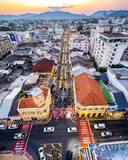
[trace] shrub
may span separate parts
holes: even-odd
[[[104,67],[100,67],[96,69],[98,70],[96,71],[102,72],[106,72],[108,70]]]

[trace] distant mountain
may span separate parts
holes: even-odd
[[[75,14],[68,12],[59,11],[56,11],[52,12],[47,12],[39,14],[33,17],[33,19],[73,19],[86,18],[87,16],[83,14]]]
[[[37,14],[31,13],[25,13],[27,14],[15,15],[0,15],[0,20],[12,20],[25,19],[30,19]]]
[[[90,17],[97,17],[95,18],[100,17],[102,17],[104,12],[105,14],[106,12],[106,15],[110,14],[114,12],[114,10],[108,10],[110,11],[101,10],[103,11],[98,11],[89,16]]]
[[[18,16],[18,18],[25,19],[27,19],[32,18],[32,17],[37,15],[38,14],[30,13],[25,13],[27,14],[22,14]]]
[[[39,14],[36,14],[30,13],[18,15],[0,15],[0,20],[11,20],[26,19],[30,20],[45,19],[73,19],[86,18],[87,16],[83,14],[75,14],[68,12],[59,11],[55,11],[53,12],[47,12]]]
[[[115,17],[128,16],[128,10],[117,10],[119,11],[115,11],[107,16],[111,17]]]

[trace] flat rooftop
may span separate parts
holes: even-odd
[[[107,37],[118,37],[123,38],[124,37],[128,37],[128,35],[126,35],[119,33],[111,33],[107,32],[109,33],[105,32],[107,33],[99,33]]]
[[[113,142],[107,143],[93,144],[89,144],[89,147],[93,157],[94,158],[96,157],[97,160],[127,160],[128,158],[128,141],[124,141],[122,142]]]
[[[124,68],[116,68],[112,69],[111,67],[110,71],[117,76],[124,77],[127,77],[128,79],[128,69]],[[117,77],[117,78],[118,78],[119,77]]]

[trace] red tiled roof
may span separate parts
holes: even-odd
[[[38,61],[34,67],[31,72],[34,73],[32,72],[46,73],[51,73],[52,71],[53,66],[54,64],[54,60],[51,60],[44,58],[43,59]]]
[[[78,103],[82,105],[83,106],[98,105],[107,105],[106,101],[98,84],[97,81],[90,78],[88,78],[90,77],[88,76],[93,77],[89,75],[85,73],[82,74],[77,76],[76,75],[75,79],[76,95]]]
[[[32,96],[27,97],[29,98],[22,98],[19,103],[19,108],[38,108],[38,107],[33,98],[32,97]],[[43,94],[46,102],[46,100],[48,92],[48,88],[42,87],[39,88],[43,91]],[[43,105],[44,105],[44,104],[43,103]],[[41,107],[42,107],[42,106],[41,105]]]

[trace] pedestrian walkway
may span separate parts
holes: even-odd
[[[81,145],[82,147],[91,143],[93,143],[93,142],[90,129],[89,125],[87,120],[80,120],[82,121],[78,121],[78,126],[80,135]]]
[[[25,139],[20,140],[16,140],[14,146],[13,147],[13,151],[24,151],[26,147],[29,136],[29,133],[31,129],[32,125],[31,123],[29,124],[22,124],[20,128],[19,133],[27,133],[27,138]]]

